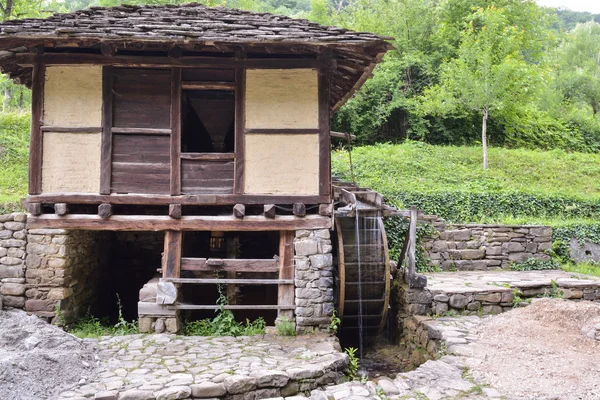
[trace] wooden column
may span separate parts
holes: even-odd
[[[112,94],[113,78],[113,67],[109,66],[104,66],[102,73],[102,129],[101,152],[101,162],[100,169],[101,169],[99,193],[107,195],[111,193],[112,156],[112,133],[113,111],[113,98]]]
[[[43,107],[45,76],[45,65],[38,55],[34,62],[32,76],[32,108],[31,123],[30,142],[29,165],[29,175],[28,190],[29,194],[40,194],[42,187],[42,141],[43,141],[41,129],[43,114]]]
[[[171,113],[170,123],[171,127],[170,146],[170,195],[181,195],[181,175],[180,170],[181,160],[180,161],[181,150],[181,68],[173,68],[171,78]]]
[[[245,84],[246,70],[242,67],[238,67],[236,70],[235,108],[235,164],[234,187],[234,194],[243,194],[244,190],[244,179],[245,139],[244,135],[245,115],[244,99],[245,97]]]
[[[294,243],[295,231],[281,231],[280,234],[279,259],[279,279],[288,279],[294,280]],[[281,284],[278,288],[278,306],[293,306],[295,301],[294,291],[296,286],[293,284]],[[279,309],[278,312],[278,317],[284,317],[291,320],[294,315],[294,311],[290,309],[286,310]]]
[[[179,278],[181,269],[182,241],[182,237],[183,233],[180,231],[166,231],[165,233],[164,250],[162,268],[163,278]]]
[[[318,88],[319,116],[319,127],[320,131],[319,136],[319,196],[328,196],[328,200],[331,193],[331,150],[330,127],[330,71],[331,55],[325,52],[319,59],[321,66],[319,70]]]

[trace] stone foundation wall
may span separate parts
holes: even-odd
[[[508,268],[511,262],[521,262],[533,257],[545,260],[550,258],[546,252],[552,248],[552,228],[548,226],[504,225],[452,224],[447,225],[445,221],[435,216],[425,216],[422,221],[433,225],[437,232],[433,235],[423,239],[424,256],[430,260],[430,265],[439,267],[443,270],[455,270],[464,271],[473,270],[504,269]]]
[[[26,223],[27,215],[22,213],[14,213],[6,215],[0,215],[0,310],[3,304],[6,307],[23,308],[25,305],[25,293],[26,289],[25,280],[25,265],[27,237]]]
[[[98,246],[100,233],[85,231],[69,231],[54,229],[30,229],[27,236],[26,281],[27,288],[26,295],[25,310],[48,319],[56,317],[57,306],[67,322],[86,313],[89,308],[93,307],[98,283],[99,263]]]
[[[334,309],[334,295],[333,291],[334,283],[332,249],[329,230],[324,229],[320,230],[298,230],[294,241],[295,253],[295,303],[296,327],[299,332],[314,330],[326,330],[330,323],[330,318]]]

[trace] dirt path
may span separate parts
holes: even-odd
[[[596,334],[600,340],[600,304],[588,302],[573,302],[557,299],[539,299],[528,307],[514,310],[486,320],[476,329],[477,340],[470,345],[474,358],[482,361],[471,371],[476,378],[481,378],[509,398],[525,399],[596,400],[600,399],[600,341],[587,337]]]

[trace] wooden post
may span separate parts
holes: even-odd
[[[42,214],[42,204],[40,203],[28,203],[27,208],[27,210],[31,215],[38,216]]]
[[[181,195],[181,174],[180,170],[181,160],[180,161],[181,147],[181,77],[182,73],[181,68],[173,68],[171,71],[171,101],[170,124],[171,129],[170,144],[170,195]]]
[[[102,73],[103,77],[102,86],[102,96],[103,100],[102,109],[102,132],[101,147],[100,184],[99,193],[107,195],[111,193],[112,156],[112,134],[113,112],[113,96],[112,92],[114,72],[112,66],[104,66]]]
[[[408,269],[409,285],[411,284],[416,274],[416,251],[417,229],[417,219],[418,215],[416,206],[411,206],[410,211],[410,217],[409,234],[408,255]]]
[[[331,53],[327,51],[319,56],[319,61],[320,65],[318,79],[319,124],[319,194],[322,196],[331,196],[331,159],[330,118],[330,95]]]
[[[162,271],[163,273],[163,278],[180,278],[182,246],[182,231],[166,231],[165,234],[164,246],[163,265]]]
[[[279,259],[279,279],[289,279],[294,280],[294,241],[295,231],[281,231],[280,234]],[[278,305],[294,305],[294,295],[295,285],[293,284],[281,284],[278,288]],[[291,320],[293,318],[294,314],[293,310],[284,310],[280,309],[278,312],[278,317],[284,317]]]
[[[30,140],[29,163],[29,177],[28,190],[29,194],[37,194],[41,193],[42,185],[42,143],[43,139],[40,127],[42,123],[43,113],[44,88],[45,80],[45,64],[41,60],[40,56],[36,56],[33,67],[32,78],[32,106],[31,125]]]
[[[323,216],[327,216],[329,217],[333,215],[333,203],[326,203],[324,204],[320,204],[319,207],[319,215]]]
[[[235,108],[235,164],[234,187],[234,194],[244,194],[244,181],[245,177],[244,173],[245,153],[245,139],[244,135],[245,117],[244,96],[245,98],[245,82],[246,70],[242,67],[238,67],[236,70]]]

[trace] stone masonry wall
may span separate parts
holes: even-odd
[[[295,277],[296,327],[297,331],[324,330],[329,326],[331,316],[334,309],[334,295],[333,291],[334,283],[332,249],[329,230],[323,229],[321,230],[303,230],[297,231],[294,243],[295,251]]]
[[[27,236],[26,281],[27,288],[26,295],[25,310],[50,320],[56,316],[56,307],[59,307],[64,318],[68,321],[85,313],[95,299],[94,290],[97,286],[98,260],[96,246],[98,233],[82,231],[69,231],[54,229],[30,229]]]
[[[26,223],[27,215],[22,213],[14,213],[6,215],[0,215],[0,310],[3,304],[6,307],[23,308],[25,305],[25,292],[26,291],[25,280],[26,237],[27,237]]]
[[[445,221],[435,216],[425,216],[422,221],[432,224],[437,232],[433,235],[423,239],[424,256],[430,260],[430,265],[439,267],[443,270],[455,270],[464,271],[473,270],[504,269],[508,268],[511,262],[521,262],[533,257],[545,260],[550,258],[546,252],[552,248],[552,228],[548,226],[459,224],[446,225]]]

